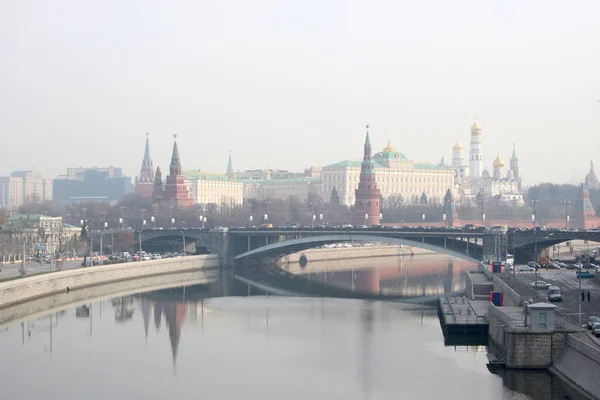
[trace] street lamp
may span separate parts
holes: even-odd
[[[173,229],[173,225],[175,221],[174,222],[173,213],[173,208],[175,207],[171,206],[168,208],[170,209],[171,223],[171,229]]]
[[[570,202],[570,200],[566,200],[564,201],[565,207],[565,228],[568,229],[569,227],[569,222],[568,209],[568,205]]]
[[[311,229],[314,228],[314,223],[316,220],[316,215],[313,214],[312,217],[311,225]]]
[[[421,227],[425,226],[424,225],[425,217],[425,213],[422,213],[421,218]]]
[[[533,228],[535,232],[536,224],[536,205],[539,200],[538,198],[534,198],[532,199],[533,205],[533,211],[532,218]]]
[[[253,216],[251,214],[249,217],[249,223],[248,227],[250,228],[252,225],[253,220]]]
[[[447,230],[447,217],[445,212],[442,217],[443,217],[444,226]]]
[[[268,223],[268,215],[266,212],[264,215],[264,219],[265,223]]]
[[[368,215],[366,212],[365,217],[365,224],[363,225],[367,226]]]
[[[204,219],[202,215],[200,215],[199,218],[199,220],[202,225],[202,229],[204,229]]]
[[[123,228],[124,222],[124,212],[126,207],[125,206],[121,206],[120,209],[120,217],[119,222],[121,226],[121,228]]]
[[[381,212],[379,215],[379,222],[381,226],[383,223],[383,216]]]
[[[323,226],[323,215],[321,212],[319,215],[320,225]]]

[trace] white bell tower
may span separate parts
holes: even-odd
[[[480,125],[475,121],[471,128],[471,136],[469,158],[469,168],[470,172],[469,177],[472,178],[480,178],[484,169],[483,155],[482,138],[482,130]]]

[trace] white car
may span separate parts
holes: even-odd
[[[523,272],[535,271],[535,268],[525,265],[523,265],[518,267],[518,271]]]
[[[531,287],[534,289],[548,289],[551,285],[548,283],[544,281],[534,281],[536,282],[532,282]]]

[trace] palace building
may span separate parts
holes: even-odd
[[[429,200],[436,198],[441,203],[448,189],[452,189],[454,182],[454,172],[449,166],[411,161],[402,153],[396,150],[388,140],[388,145],[380,152],[374,154],[371,159],[373,168],[375,183],[384,201],[394,196],[401,198],[404,203],[417,202],[424,191]],[[359,185],[362,161],[345,160],[340,162],[322,167],[321,175],[321,185],[320,196],[328,200],[334,187],[338,193],[341,204],[354,205],[356,201],[356,195],[355,190]]]

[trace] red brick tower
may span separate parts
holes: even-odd
[[[192,205],[192,200],[189,196],[189,192],[185,184],[177,146],[176,135],[174,135],[174,142],[171,162],[170,165],[169,175],[167,176],[163,195],[163,204],[175,207],[186,207]]]
[[[153,164],[150,155],[148,132],[147,135],[145,150],[139,177],[136,178],[135,193],[142,197],[150,199],[152,196],[154,184],[154,173]]]
[[[364,146],[364,153],[363,160],[361,164],[361,169],[358,189],[355,190],[355,225],[378,225],[380,222],[380,209],[381,193],[376,184],[373,162],[371,158],[371,147],[368,129],[370,125],[366,125],[367,129],[366,138]]]
[[[162,174],[160,168],[161,167],[157,167],[155,175],[153,190],[152,194],[152,198],[154,202],[161,202],[163,198],[163,193],[164,191],[163,187]]]
[[[598,220],[595,214],[595,210],[590,200],[588,186],[583,182],[578,189],[578,194],[572,210],[574,228],[579,229],[583,229],[596,228]]]

